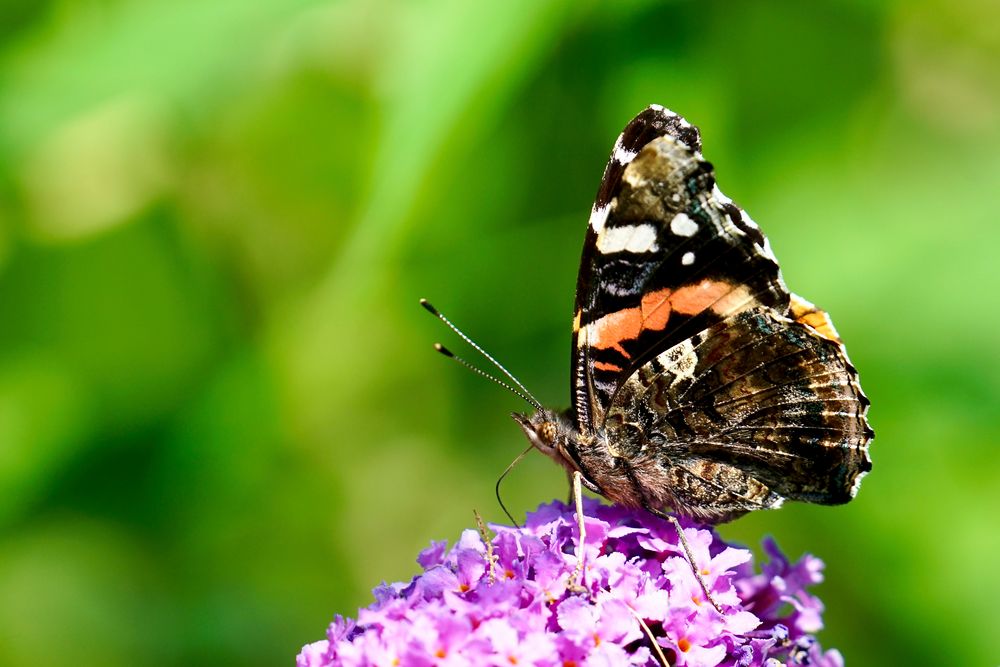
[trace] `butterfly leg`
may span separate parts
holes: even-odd
[[[584,571],[585,535],[585,530],[582,500],[582,474],[575,470],[572,476],[572,496],[575,503],[576,515],[578,523],[579,537],[577,547],[578,554],[576,567],[570,577],[568,588],[575,592],[582,592],[586,590],[583,580]]]
[[[576,482],[576,476],[580,475],[580,473],[576,471],[572,472],[566,471],[567,477],[567,481],[568,485],[566,505],[570,505],[574,504],[574,486]]]
[[[706,598],[720,615],[725,615],[724,611],[712,595],[703,576],[695,563],[690,546],[686,538],[682,527],[675,516],[656,510],[649,510],[654,514],[671,522],[677,533],[684,554],[694,576],[705,594]]]

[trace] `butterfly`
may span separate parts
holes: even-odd
[[[615,143],[590,214],[577,283],[572,339],[571,407],[562,413],[536,405],[534,414],[513,414],[532,445],[580,478],[584,486],[614,502],[663,514],[666,510],[707,523],[725,522],[754,510],[779,507],[785,499],[832,505],[852,500],[871,465],[868,447],[874,435],[866,417],[869,404],[829,315],[786,289],[776,258],[760,228],[717,187],[712,165],[702,157],[700,131],[678,114],[653,104],[629,122]]]

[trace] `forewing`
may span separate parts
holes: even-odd
[[[675,113],[652,105],[630,122],[617,141],[600,186],[588,226],[577,285],[572,358],[572,395],[576,426],[585,434],[600,428],[615,392],[634,370],[663,351],[703,329],[744,310],[764,306],[786,314],[790,299],[765,237],[749,217],[718,190],[711,164],[702,158],[699,131]]]
[[[724,520],[760,507],[774,506],[784,498],[827,504],[845,503],[855,495],[861,477],[872,467],[867,448],[873,434],[866,417],[868,401],[861,390],[856,373],[830,324],[828,331],[780,315],[769,309],[757,308],[734,315],[651,359],[627,380],[607,412],[606,433],[609,441],[619,443],[626,457],[654,461],[670,488],[644,490],[645,494],[690,515],[709,520]],[[826,314],[800,299],[796,302],[811,306],[812,320],[830,322]]]

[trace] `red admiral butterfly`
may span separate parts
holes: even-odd
[[[654,104],[626,125],[608,161],[589,220],[577,285],[572,344],[572,408],[562,413],[544,409],[524,390],[535,414],[513,414],[533,446],[581,477],[585,487],[620,504],[642,507],[659,515],[668,509],[704,522],[726,521],[756,509],[777,507],[786,499],[836,505],[851,500],[871,465],[867,447],[874,434],[866,419],[869,402],[828,315],[786,289],[767,239],[750,217],[717,189],[712,165],[702,157],[700,131],[677,114]]]

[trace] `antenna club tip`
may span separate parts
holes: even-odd
[[[433,314],[438,315],[437,309],[424,298],[420,298],[419,302],[421,306]]]
[[[434,349],[445,356],[450,357],[454,357],[453,353],[449,350],[439,343],[434,343]]]

